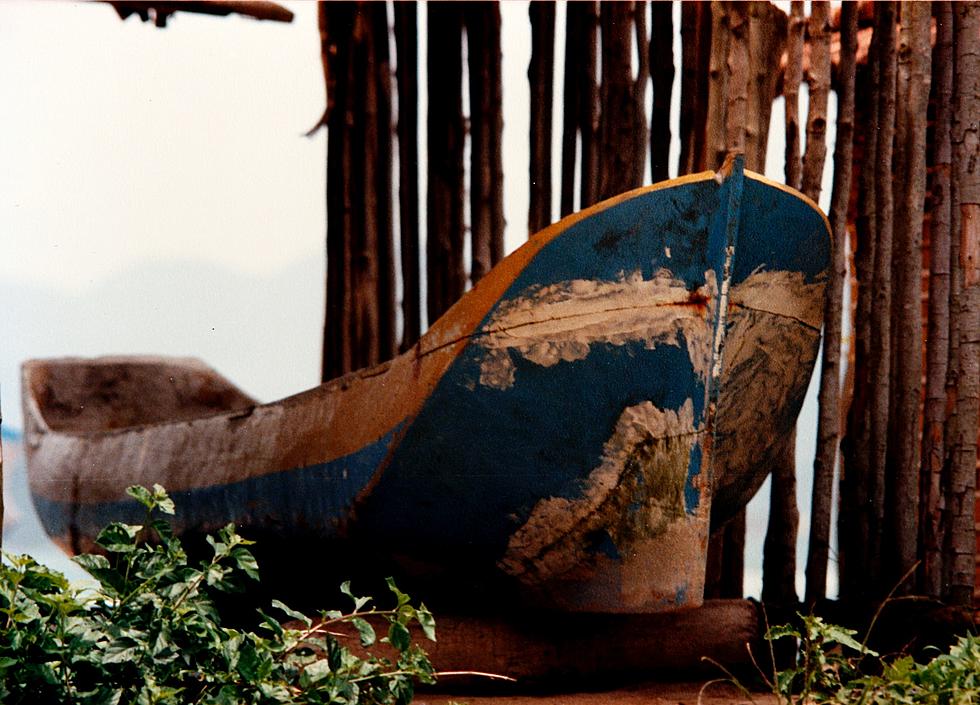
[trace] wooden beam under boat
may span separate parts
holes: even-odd
[[[743,507],[765,478],[766,458],[776,439],[793,427],[817,353],[830,242],[826,219],[812,201],[743,168],[739,159],[730,175],[705,172],[632,191],[567,218],[540,233],[502,262],[431,327],[414,348],[396,359],[270,404],[257,405],[217,374],[187,361],[119,359],[32,361],[24,365],[26,440],[31,491],[46,531],[70,551],[90,549],[97,530],[109,519],[139,521],[139,507],[124,496],[128,485],[162,483],[178,502],[177,532],[194,537],[230,522],[265,545],[273,581],[294,592],[337,578],[389,571],[423,595],[458,596],[467,602],[478,592],[572,611],[647,612],[701,604],[709,518],[720,523]],[[287,568],[296,561],[317,562],[314,580],[297,581]]]

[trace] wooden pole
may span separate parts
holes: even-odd
[[[932,150],[930,247],[929,258],[928,329],[926,352],[926,384],[921,456],[920,497],[920,548],[923,563],[920,591],[936,599],[942,595],[942,549],[943,545],[942,500],[942,475],[946,454],[944,439],[944,426],[946,422],[946,381],[949,351],[951,208],[950,180],[951,160],[951,132],[953,85],[953,10],[950,1],[936,3],[936,40],[932,65],[932,89],[936,106],[935,129]]]
[[[352,137],[349,128],[353,121],[351,38],[354,26],[354,7],[350,2],[318,5],[322,60],[326,89],[327,105],[322,123],[327,126],[327,274],[326,309],[321,377],[324,382],[353,370],[351,324],[352,313],[351,242],[353,227],[353,208],[350,195]]]
[[[675,73],[673,53],[673,34],[672,3],[662,0],[654,0],[651,5],[651,38],[649,48],[649,64],[652,81],[653,97],[650,126],[650,151],[651,181],[655,183],[669,178],[668,161],[671,138],[670,119],[670,107],[673,81]]]
[[[600,161],[599,154],[599,90],[597,70],[598,62],[598,39],[599,17],[597,3],[590,1],[570,3],[568,8],[582,13],[583,39],[580,50],[583,57],[580,73],[581,84],[579,89],[581,97],[579,123],[581,146],[580,207],[583,209],[598,202]]]
[[[428,3],[426,7],[429,38],[427,53],[428,65],[429,114],[427,129],[428,159],[427,230],[427,299],[428,321],[433,322],[461,296],[465,288],[466,276],[463,264],[464,230],[463,214],[464,188],[463,146],[465,137],[462,107],[462,6],[452,3]]]
[[[808,108],[806,149],[803,161],[801,185],[802,192],[813,200],[818,202],[821,189],[823,170],[826,154],[826,137],[827,109],[831,78],[829,11],[829,3],[825,0],[814,0],[811,5],[811,14],[807,24],[809,37],[810,55],[810,68],[808,76],[809,95]]]
[[[633,102],[631,114],[633,125],[634,139],[631,151],[632,157],[631,184],[634,188],[643,184],[650,138],[650,132],[646,117],[646,105],[647,85],[650,80],[650,41],[647,30],[646,16],[648,3],[644,0],[637,0],[634,5],[633,20],[635,35],[637,58],[637,74],[633,84]]]
[[[501,64],[500,33],[501,22],[499,4],[491,2],[471,2],[463,6],[467,32],[471,118],[470,214],[471,222],[471,281],[475,285],[501,257],[495,255],[496,243],[503,243],[503,220],[497,216],[497,203],[502,201],[502,176],[500,143],[502,120],[502,105],[499,99]]]
[[[796,562],[796,543],[799,515],[796,496],[795,453],[796,429],[781,441],[773,454],[773,466],[771,477],[770,515],[763,551],[763,573],[762,602],[782,606],[795,606],[798,600],[795,584]]]
[[[891,405],[892,431],[888,444],[892,460],[889,473],[889,571],[885,578],[893,585],[914,566],[918,558],[920,410],[922,390],[922,353],[923,347],[921,289],[923,220],[926,191],[926,132],[931,63],[930,44],[931,4],[904,1],[902,5],[902,23],[899,54],[905,75],[906,95],[899,105],[904,170],[896,181],[895,251],[895,295],[893,303],[894,341],[896,368],[892,376],[895,394]],[[898,588],[900,592],[914,592],[914,582],[906,582]]]
[[[631,62],[631,37],[634,24],[634,2],[618,2],[614,3],[601,3],[600,14],[602,63],[600,91],[599,153],[598,194],[600,200],[614,196],[638,185],[634,180],[634,152],[636,140],[636,114]]]
[[[842,4],[841,21],[841,41],[833,189],[830,219],[833,232],[832,258],[824,314],[823,352],[819,393],[819,410],[811,508],[811,518],[806,571],[806,602],[811,605],[825,598],[829,547],[834,470],[837,462],[840,425],[840,354],[841,350],[843,285],[846,279],[847,217],[851,189],[857,38],[857,3],[850,0]]]
[[[772,67],[778,65],[786,47],[787,21],[785,13],[768,1],[752,0],[748,5],[749,74],[747,111],[745,133],[745,168],[762,173],[765,169],[770,118],[780,76]]]
[[[708,73],[708,86],[707,117],[705,127],[705,146],[703,158],[704,168],[719,169],[727,155],[726,113],[729,91],[729,80],[728,59],[730,35],[729,26],[730,3],[725,0],[713,0],[710,4],[711,39]]]
[[[728,80],[727,104],[725,108],[725,151],[729,154],[745,154],[746,127],[748,119],[748,92],[749,80],[748,3],[735,2],[730,4],[728,19],[729,38],[726,65]]]
[[[857,208],[855,265],[858,290],[854,322],[855,344],[854,392],[848,414],[846,435],[842,443],[844,461],[841,474],[841,509],[838,520],[840,583],[841,598],[862,603],[870,592],[865,572],[870,556],[871,526],[870,381],[871,335],[871,315],[874,290],[874,263],[877,231],[875,205],[875,164],[877,160],[877,103],[880,90],[880,67],[877,57],[883,33],[876,25],[868,54],[867,90],[867,120],[861,132],[864,153],[861,166]]]
[[[563,86],[562,134],[560,212],[562,218],[575,210],[576,153],[580,134],[579,127],[579,116],[583,99],[580,75],[584,61],[581,48],[584,34],[582,7],[584,3],[568,4],[566,11],[566,27],[565,60]]]
[[[886,467],[891,371],[891,326],[893,227],[893,197],[891,188],[892,174],[893,141],[895,129],[896,95],[895,3],[881,2],[875,6],[878,25],[883,33],[879,56],[881,89],[878,105],[878,127],[876,153],[875,178],[879,186],[876,190],[876,228],[877,236],[874,265],[874,297],[871,314],[870,406],[871,430],[870,444],[872,479],[872,513],[871,556],[866,568],[869,583],[879,592],[883,592],[881,556],[883,546],[886,490]]]
[[[802,173],[799,138],[799,90],[802,80],[802,61],[806,20],[804,14],[804,4],[802,0],[793,0],[791,4],[791,12],[788,30],[787,55],[787,64],[784,75],[783,92],[785,103],[785,177],[787,185],[799,189],[801,185]]]
[[[704,2],[681,2],[682,69],[679,126],[681,145],[678,168],[678,175],[688,174],[705,169],[704,158],[704,146],[708,108],[703,82],[709,70],[711,46],[711,4]]]
[[[530,88],[530,162],[529,167],[530,193],[528,229],[530,236],[552,223],[551,210],[552,186],[551,174],[552,158],[552,126],[555,14],[555,3],[551,0],[542,0],[528,4],[532,36],[532,50],[528,73]]]
[[[954,604],[968,606],[974,597],[976,562],[976,513],[977,431],[980,412],[980,135],[980,125],[975,117],[980,114],[980,55],[976,50],[980,24],[980,2],[964,2],[954,6],[955,47],[954,100],[952,137],[954,182],[957,186],[953,207],[959,211],[958,233],[959,249],[957,266],[962,287],[953,315],[959,320],[958,329],[956,415],[948,491],[946,497],[949,514],[946,561],[949,580],[945,598]]]
[[[419,159],[418,134],[418,53],[417,4],[405,2],[394,4],[394,19],[397,60],[396,75],[398,100],[399,206],[400,249],[403,297],[402,304],[403,328],[401,351],[409,350],[417,341],[421,333],[421,318],[418,167]]]

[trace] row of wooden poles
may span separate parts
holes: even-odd
[[[838,13],[816,0],[805,18],[803,2],[792,2],[789,16],[768,2],[718,2],[681,4],[680,174],[716,168],[729,153],[745,153],[747,168],[763,171],[772,106],[778,94],[785,96],[786,182],[817,201],[824,170],[829,93],[834,86],[838,95],[830,220],[835,238],[826,309],[805,599],[810,604],[825,598],[829,560],[839,560],[841,598],[859,604],[878,600],[893,587],[967,604],[973,597],[976,567],[975,497],[980,335],[980,143],[977,138],[980,119],[980,8],[976,2],[844,3]],[[428,320],[432,322],[503,257],[501,18],[497,3],[426,3],[426,224],[421,268],[419,161],[418,9],[414,3],[393,3],[393,28],[387,3],[321,3],[319,14],[327,98],[327,310],[324,341],[324,380],[379,362],[415,344],[422,330],[422,276]],[[530,111],[529,233],[553,222],[551,164],[559,158],[561,215],[642,184],[648,168],[652,182],[667,178],[671,90],[674,75],[672,3],[661,2],[578,2],[566,4],[560,155],[552,154],[556,5],[537,1],[528,7],[533,49],[528,70]],[[793,438],[785,438],[771,458],[772,498],[764,555],[763,598],[775,603],[795,603],[797,512]],[[715,529],[709,556],[708,595],[742,595],[745,514]],[[841,360],[844,286],[852,287],[853,342]],[[839,553],[830,556],[831,513],[839,457]],[[808,85],[807,125],[801,125],[799,104],[802,82]],[[463,80],[468,80],[469,109],[465,111]],[[652,89],[652,112],[647,117],[647,91]]]

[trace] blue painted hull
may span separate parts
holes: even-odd
[[[568,610],[623,612],[655,611],[700,604],[709,521],[721,521],[746,503],[765,476],[764,457],[779,435],[792,428],[816,354],[830,236],[824,215],[801,196],[736,167],[726,180],[706,173],[632,192],[551,226],[502,263],[427,333],[415,349],[377,370],[365,371],[273,404],[257,406],[232,394],[226,409],[170,423],[156,418],[103,433],[73,428],[80,421],[45,408],[59,377],[100,361],[36,362],[24,366],[29,468],[36,505],[48,532],[75,551],[86,547],[107,519],[138,520],[138,511],[123,495],[127,484],[160,482],[178,499],[177,531],[192,536],[232,521],[271,544],[270,553],[343,556],[337,573],[391,570],[425,583],[492,587],[520,600]],[[185,386],[198,390],[197,369]],[[288,588],[295,575],[276,581]]]

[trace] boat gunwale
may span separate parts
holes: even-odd
[[[90,440],[144,432],[163,427],[176,427],[219,419],[232,420],[249,416],[268,409],[293,407],[316,395],[345,391],[351,384],[386,374],[396,361],[407,359],[413,364],[438,351],[468,342],[481,334],[479,327],[486,315],[499,301],[514,277],[502,288],[499,296],[489,296],[482,315],[476,316],[473,324],[467,332],[446,337],[440,328],[450,325],[451,313],[461,302],[474,299],[474,292],[485,291],[492,276],[488,275],[470,290],[426,331],[413,347],[400,355],[372,366],[358,369],[296,393],[261,404],[202,359],[190,356],[169,357],[150,355],[113,355],[88,358],[73,356],[31,359],[22,364],[25,416],[30,419],[29,425],[36,435]],[[45,417],[42,405],[38,402],[32,385],[26,383],[31,372],[56,363],[76,361],[80,364],[89,364],[112,360],[122,363],[155,360],[162,364],[178,364],[185,363],[214,375],[254,403],[237,409],[216,411],[181,420],[163,420],[114,428],[82,431],[52,428]],[[703,171],[643,186],[627,191],[560,219],[532,236],[499,264],[521,261],[526,266],[546,245],[580,221],[625,202],[658,191],[713,179],[721,183],[726,176],[721,172]],[[833,232],[828,218],[818,204],[801,192],[746,168],[743,172],[745,177],[780,190],[802,201],[822,217],[829,239],[833,243]],[[515,276],[522,271],[521,267],[515,271]]]

